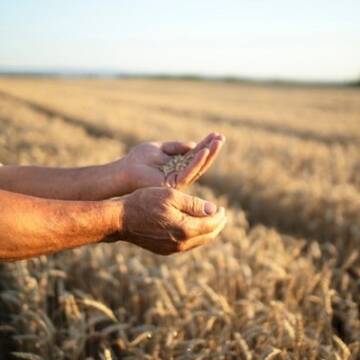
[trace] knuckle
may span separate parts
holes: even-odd
[[[188,226],[183,226],[182,233],[183,231],[183,237],[185,240],[189,240],[194,234],[194,232],[192,228]]]
[[[197,213],[201,212],[202,208],[202,201],[199,199],[195,197],[194,197],[192,201],[192,208],[193,212],[197,214]]]
[[[166,199],[159,197],[157,197],[153,205],[154,205],[154,209],[156,209],[157,214],[165,218],[167,218],[171,217],[171,211],[170,213],[171,206],[170,208],[169,203]]]
[[[170,187],[165,187],[163,188],[162,189],[162,195],[164,199],[169,200],[173,200],[175,198],[176,194],[175,195],[175,190]]]
[[[172,218],[171,214],[167,208],[163,206],[159,209],[158,208],[157,216],[157,220],[156,220],[158,225],[162,230],[163,231],[171,229],[172,225]]]
[[[197,207],[195,198],[190,196],[185,198],[184,199],[184,208],[185,208],[187,212],[192,213],[190,214],[196,213],[196,209]]]
[[[175,252],[177,252],[177,253],[185,251],[185,243],[184,241],[180,241],[176,243],[175,246]]]
[[[159,142],[155,141],[151,141],[147,143],[143,143],[145,144],[152,145],[156,145],[154,146],[161,144]]]
[[[158,213],[160,215],[166,218],[168,214],[168,210],[166,205],[162,202],[160,202],[157,207]]]
[[[196,213],[196,207],[197,209],[196,202],[195,198],[191,198],[189,202],[189,206],[190,210],[192,213]]]
[[[202,228],[202,232],[205,233],[211,233],[215,228],[214,224],[208,221],[204,220],[202,223],[201,228]]]
[[[146,193],[146,189],[139,189],[135,190],[132,194],[132,197],[138,198],[142,198],[142,197],[146,196],[147,192]]]
[[[191,225],[191,221],[190,223],[185,217],[183,217],[180,222],[179,227],[179,234],[181,238],[180,240],[186,240],[191,238],[194,232]]]
[[[184,232],[181,226],[177,225],[172,224],[174,223],[169,223],[169,226],[167,231],[171,242],[175,243],[179,241],[184,241],[185,239]]]

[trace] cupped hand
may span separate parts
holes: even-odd
[[[164,187],[158,188],[146,188],[138,190],[133,193],[122,198],[123,204],[123,209],[122,216],[120,221],[121,225],[120,239],[137,245],[158,254],[167,255],[178,252],[186,251],[204,244],[216,238],[226,224],[226,217],[224,208],[219,208],[214,204],[203,200],[199,198],[190,196],[176,190]]]
[[[134,147],[126,156],[123,160],[123,167],[130,185],[130,191],[144,187],[155,186],[166,186],[179,189],[191,184],[197,180],[200,176],[206,172],[213,162],[218,154],[225,140],[223,135],[216,133],[211,133],[198,144],[193,143],[173,142],[158,142],[144,143]],[[174,155],[183,155],[191,157],[190,163],[183,169],[166,174],[162,171],[161,167],[171,160]]]

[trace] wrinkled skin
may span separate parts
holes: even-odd
[[[212,164],[217,156],[225,140],[224,136],[216,133],[210,134],[198,144],[177,142],[154,142],[141,144],[132,148],[122,161],[122,165],[125,170],[129,184],[129,192],[140,188],[154,186],[166,186],[178,189],[185,187],[195,182],[201,175],[205,173]],[[173,172],[165,176],[160,167],[168,162],[173,155],[193,154],[193,158],[186,168],[180,171]]]
[[[138,190],[131,194],[122,198],[124,205],[123,216],[121,220],[123,229],[120,235],[120,239],[137,245],[158,254],[167,255],[178,252],[186,251],[204,244],[214,239],[224,227],[226,222],[225,210],[222,208],[219,209],[213,204],[195,197],[190,196],[169,188],[163,187],[161,188],[147,188]]]

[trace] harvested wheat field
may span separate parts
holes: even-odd
[[[33,260],[1,265],[0,302],[0,354],[13,353],[13,358],[28,359],[358,359],[360,353],[360,90],[348,88],[266,86],[200,81],[121,80],[0,78],[0,163],[40,164],[70,166],[106,162],[115,159],[139,142],[153,140],[199,140],[209,131],[223,132],[227,138],[226,146],[212,169],[189,191],[228,207],[229,223],[219,239],[212,244],[185,254],[162,257],[123,243],[115,245],[106,244],[83,248]]]

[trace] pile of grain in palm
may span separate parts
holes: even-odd
[[[187,167],[193,158],[195,156],[191,153],[189,153],[185,155],[176,155],[171,158],[168,162],[160,167],[161,170],[165,175],[166,176],[173,172],[177,172],[181,171]]]

